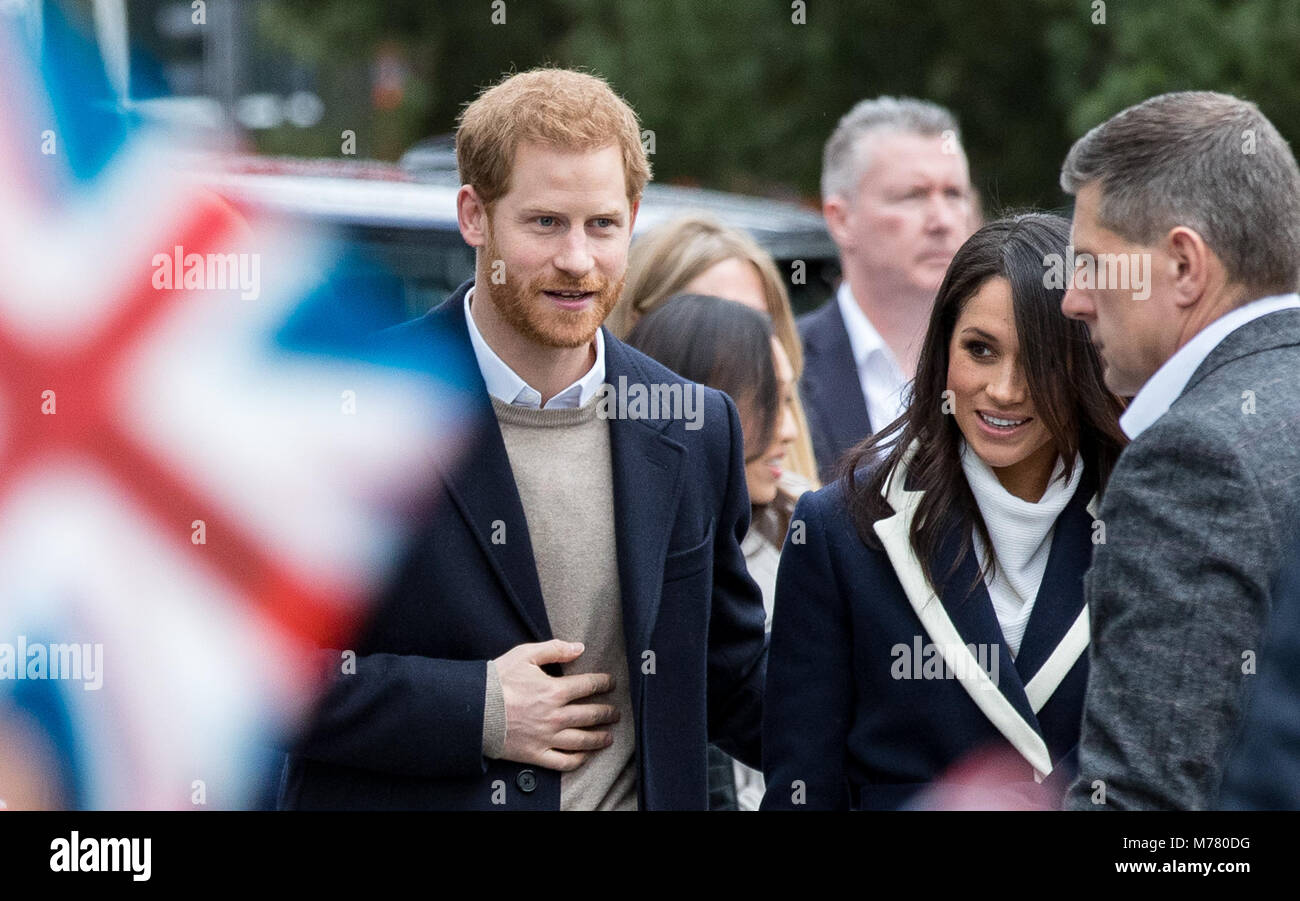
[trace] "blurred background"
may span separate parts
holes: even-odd
[[[1067,147],[1080,133],[1123,107],[1156,93],[1198,86],[1249,95],[1289,137],[1300,125],[1300,8],[1294,0],[1108,0],[928,0],[904,4],[886,0],[808,2],[801,25],[789,0],[639,0],[629,5],[595,0],[384,0],[206,0],[206,25],[193,23],[190,0],[118,0],[86,7],[121,7],[131,40],[158,58],[158,71],[132,71],[134,97],[172,94],[213,101],[250,131],[260,152],[337,156],[341,130],[355,130],[358,156],[394,160],[419,139],[451,132],[460,106],[507,70],[549,64],[589,67],[612,81],[658,138],[654,161],[659,180],[815,202],[822,144],[839,116],[862,97],[884,93],[914,94],[958,110],[978,185],[990,203],[1055,205],[1056,171]]]
[[[253,159],[222,162],[232,194],[335,224],[403,275],[404,292],[391,317],[421,312],[466,277],[473,260],[455,233],[450,194],[435,187],[456,185],[451,135],[461,106],[505,72],[547,64],[587,68],[609,79],[639,112],[658,185],[646,200],[645,227],[686,209],[703,209],[754,234],[780,263],[807,262],[806,279],[790,280],[795,312],[810,310],[830,295],[837,273],[834,251],[816,216],[822,146],[837,120],[856,100],[880,94],[910,94],[949,106],[960,118],[975,185],[987,212],[1013,207],[1061,208],[1066,200],[1057,187],[1058,166],[1073,139],[1119,109],[1162,91],[1205,87],[1254,99],[1292,142],[1300,135],[1300,5],[1296,0],[1012,0],[895,2],[891,0],[637,0],[470,0],[88,0],[58,4],[93,33],[126,105],[143,116],[166,118],[199,128],[241,129]],[[9,0],[36,28],[51,0]],[[433,187],[394,189],[409,181]]]

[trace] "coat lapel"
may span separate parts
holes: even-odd
[[[1093,513],[1089,512],[1095,500],[1096,477],[1086,470],[1075,494],[1058,519],[1043,579],[1016,660],[1017,671],[1026,682],[1026,694],[1035,713],[1040,710],[1086,649],[1089,641],[1088,611],[1082,588],[1083,578],[1091,562]]]
[[[477,426],[475,441],[458,466],[441,471],[448,493],[468,525],[504,587],[508,598],[536,642],[549,640],[552,636],[539,583],[525,516],[504,443],[481,372],[478,367],[462,312],[468,282],[443,304],[428,314],[450,338],[455,350],[467,354],[473,366],[467,367],[473,416]]]
[[[847,331],[834,297],[810,324],[805,347],[805,371],[803,386],[806,406],[818,411],[823,432],[828,436],[837,455],[856,444],[873,431]]]
[[[960,674],[959,683],[991,723],[1032,766],[1039,781],[1053,771],[1050,754],[1016,666],[1011,659],[982,580],[968,597],[965,590],[975,576],[978,566],[971,554],[948,581],[942,600],[935,595],[910,544],[910,530],[922,492],[905,489],[906,470],[915,448],[915,444],[886,482],[884,495],[896,514],[876,522],[874,528],[883,545],[901,585],[930,640],[953,673]],[[945,540],[938,571],[946,572],[960,543],[960,535],[955,532]],[[967,644],[985,648],[985,662],[991,666],[989,655],[996,648],[998,666],[996,684]]]
[[[662,433],[671,420],[635,419],[617,416],[609,419],[618,565],[629,663],[633,665],[633,653],[648,648],[659,609],[665,561],[671,533],[678,511],[678,500],[682,487],[685,447]],[[650,380],[628,347],[605,331],[606,382],[615,393],[637,383],[649,385]]]

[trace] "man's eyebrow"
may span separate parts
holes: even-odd
[[[547,216],[566,220],[570,218],[567,214],[550,209],[538,207],[540,208],[525,208],[520,211],[520,216],[524,218],[531,218],[539,216]],[[621,221],[625,214],[620,211],[607,211],[594,213],[584,217],[588,219],[607,218]]]

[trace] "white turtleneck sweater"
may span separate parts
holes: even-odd
[[[1036,504],[1010,494],[1002,485],[995,472],[963,442],[961,456],[962,467],[989,533],[996,562],[996,573],[987,586],[994,609],[1005,639],[1013,657],[1017,655],[1038,593],[1048,560],[1057,519],[1076,492],[1083,470],[1082,460],[1077,455],[1070,480],[1063,480],[1064,461],[1058,458],[1045,492]],[[977,532],[973,532],[974,545],[981,567],[987,565],[989,551]]]

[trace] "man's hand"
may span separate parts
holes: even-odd
[[[546,642],[518,645],[494,661],[504,697],[507,724],[506,741],[501,757],[512,761],[534,764],[561,771],[571,771],[581,765],[592,752],[612,744],[612,733],[593,728],[617,722],[619,711],[610,704],[578,704],[578,700],[611,691],[615,684],[613,676],[601,672],[554,677],[540,669],[543,664],[571,662],[585,650],[582,644],[554,639]]]

